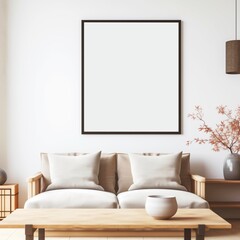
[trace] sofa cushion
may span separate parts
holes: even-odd
[[[145,156],[137,154],[129,154],[131,169],[133,179],[133,183],[128,190],[145,189],[163,189],[161,188],[167,189],[171,189],[186,190],[186,188],[181,185],[180,175],[181,163],[182,152],[175,154],[170,154],[158,156]]]
[[[114,153],[102,153],[100,158],[100,162],[99,177],[98,175],[99,181],[99,185],[103,187],[105,191],[116,193],[115,187],[116,185],[116,161],[117,155]],[[49,166],[49,160],[48,158],[49,154],[47,153],[41,153],[41,162],[42,168],[41,166],[41,171],[43,175],[43,184],[42,191],[45,191],[48,186],[51,182]],[[83,155],[86,153],[59,153],[59,155],[68,156],[76,156]]]
[[[118,199],[120,207],[121,208],[143,208],[145,207],[145,203],[147,196],[152,195],[160,195],[171,196],[175,196],[178,204],[179,209],[180,208],[209,208],[209,206],[208,202],[196,195],[190,192],[178,190],[160,189],[142,189],[140,190],[136,190],[124,192],[118,194]]]
[[[108,192],[100,191],[96,190],[76,189],[63,189],[59,190],[54,190],[41,193],[27,200],[25,204],[24,208],[117,208],[118,204],[117,198],[115,194]]]
[[[82,189],[86,189],[105,190],[98,184],[99,182],[98,178],[99,172],[100,158],[101,152],[96,153],[89,154],[78,156],[66,156],[55,154],[49,154],[48,158],[49,158],[50,173],[51,179],[51,184],[47,188],[47,190],[65,189],[76,188]]]
[[[117,164],[118,184],[118,193],[128,191],[129,187],[133,184],[133,180],[131,170],[130,162],[129,157],[127,153],[118,153],[117,160]],[[186,153],[185,153],[183,154],[182,155],[181,168],[180,172],[181,184],[189,191],[191,191],[191,187],[190,166],[190,154]],[[139,152],[140,155],[149,156],[158,156],[165,155],[165,153],[144,153],[140,154]]]

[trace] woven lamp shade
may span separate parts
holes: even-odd
[[[226,42],[226,73],[229,74],[240,74],[240,40],[232,40]]]

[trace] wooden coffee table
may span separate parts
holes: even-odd
[[[156,220],[146,214],[145,209],[17,209],[0,223],[0,228],[25,228],[26,240],[33,240],[33,234],[38,228],[38,236],[39,240],[45,240],[45,229],[65,230],[76,229],[90,231],[105,232],[122,231],[130,233],[134,231],[148,231],[171,230],[184,230],[184,240],[191,240],[191,230],[196,230],[196,239],[200,240],[204,239],[206,229],[230,229],[231,225],[226,221],[209,209],[179,209],[174,217],[169,220]]]

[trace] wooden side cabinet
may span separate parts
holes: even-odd
[[[211,208],[240,208],[240,201],[210,201],[209,203]],[[206,188],[208,184],[212,184],[216,185],[217,188],[219,184],[222,185],[235,185],[237,190],[240,186],[240,180],[233,180],[215,179],[208,179],[206,178],[205,180]]]
[[[0,220],[1,220],[7,216],[18,207],[18,184],[3,184],[5,185],[0,185]]]

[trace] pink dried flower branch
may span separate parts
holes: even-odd
[[[238,153],[240,150],[240,105],[234,112],[225,106],[221,105],[216,108],[218,114],[222,115],[226,118],[220,121],[216,126],[215,129],[208,126],[204,119],[203,109],[199,106],[195,106],[195,111],[187,116],[191,118],[191,119],[200,121],[201,123],[198,130],[210,136],[207,139],[195,138],[191,141],[187,141],[187,145],[194,143],[203,144],[208,143],[212,145],[212,151],[221,151],[219,149],[228,150],[232,153]]]

